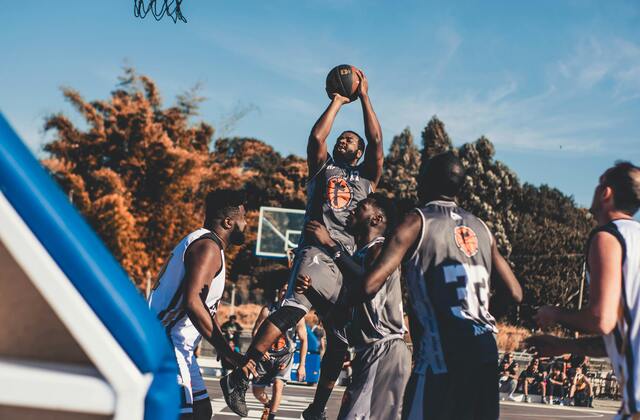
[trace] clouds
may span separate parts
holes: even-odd
[[[563,60],[559,61],[557,65],[559,73],[568,84],[575,84],[578,88],[590,89],[599,84],[611,83],[613,87],[611,91],[613,99],[624,101],[640,98],[640,44],[622,38],[598,38],[590,36],[580,41],[570,56]]]

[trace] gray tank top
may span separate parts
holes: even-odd
[[[355,347],[357,351],[382,339],[403,338],[405,330],[403,314],[402,295],[400,280],[400,270],[396,269],[389,277],[383,286],[372,299],[354,307],[352,311],[351,321],[347,331],[349,344]],[[354,258],[364,267],[367,254],[373,245],[383,243],[385,239],[379,236],[354,254]]]
[[[355,242],[353,236],[345,231],[347,215],[356,207],[358,202],[366,198],[373,190],[371,181],[361,176],[362,164],[354,167],[336,163],[330,155],[318,172],[310,178],[307,184],[307,204],[305,218],[305,223],[311,220],[321,221],[329,232],[333,240],[339,243],[350,253],[355,252]],[[307,245],[311,244],[303,236],[299,245]]]
[[[405,270],[411,305],[411,329],[414,346],[415,370],[424,374],[429,367],[436,373],[447,373],[447,363],[454,363],[459,359],[489,362],[497,360],[497,349],[494,336],[497,332],[496,321],[488,311],[489,303],[490,276],[492,265],[492,237],[486,225],[478,218],[449,201],[433,201],[417,211],[422,219],[422,228],[418,246],[411,258],[406,263]]]

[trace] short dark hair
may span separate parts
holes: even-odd
[[[364,153],[366,146],[365,140],[356,132],[351,130],[346,130],[341,134],[348,133],[346,132],[354,134],[358,139],[358,150],[360,150]]]
[[[220,220],[232,216],[238,212],[240,206],[244,204],[246,200],[245,195],[242,191],[227,189],[218,189],[208,193],[205,200],[205,222],[211,222],[215,220]]]
[[[370,193],[365,200],[368,204],[369,203],[378,209],[384,214],[386,222],[386,234],[392,231],[396,224],[397,219],[397,215],[396,208],[392,200],[386,196],[380,193]]]
[[[422,195],[421,199],[424,199],[427,192],[434,196],[456,197],[464,183],[465,177],[465,170],[461,161],[451,150],[434,156],[429,159],[423,167],[418,179],[419,191]]]
[[[603,185],[611,187],[613,191],[614,203],[616,209],[632,216],[640,209],[640,168],[627,161],[617,161],[614,166],[606,171],[603,176]]]

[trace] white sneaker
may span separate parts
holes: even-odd
[[[530,402],[530,400],[528,396],[524,396],[523,402],[528,403]]]
[[[506,398],[509,401],[513,402],[517,402],[517,399],[513,396],[511,395]]]

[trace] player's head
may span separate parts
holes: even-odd
[[[385,235],[395,226],[396,216],[395,206],[391,200],[385,196],[379,193],[372,193],[366,198],[358,203],[355,209],[351,211],[347,219],[347,228],[350,233],[363,235],[372,230],[376,230],[381,235]]]
[[[237,318],[236,315],[230,315],[229,317],[229,321],[232,322],[236,321]]]
[[[351,165],[356,164],[359,159],[363,156],[365,149],[365,142],[363,138],[354,131],[347,130],[341,133],[337,139],[333,151],[333,157],[335,161],[351,164]]]
[[[453,200],[459,192],[464,183],[465,175],[465,170],[461,161],[453,152],[449,151],[432,157],[424,164],[418,179],[418,193],[419,197],[422,202],[440,199],[446,199]]]
[[[225,189],[219,189],[208,193],[205,200],[205,219],[204,226],[210,230],[218,226],[226,233],[226,237],[233,245],[241,245],[244,241],[244,232],[247,224],[245,216],[245,196],[241,191]]]
[[[600,177],[599,182],[595,189],[590,211],[597,217],[613,212],[621,212],[630,216],[634,215],[640,207],[640,168],[627,161],[619,161],[612,167],[606,170]]]

